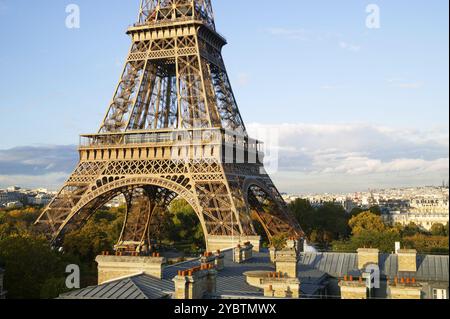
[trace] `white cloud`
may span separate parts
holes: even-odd
[[[15,185],[27,188],[31,188],[42,187],[47,188],[53,190],[58,190],[68,178],[69,174],[65,172],[58,173],[52,173],[44,175],[35,176],[31,175],[0,175],[0,186],[3,187]]]
[[[40,146],[38,147],[21,147],[5,150],[0,150],[0,176],[14,176],[18,175],[35,176],[48,175],[46,174],[65,172],[71,172],[78,159],[77,151],[75,146]]]
[[[355,190],[362,180],[377,182],[373,187],[379,187],[384,185],[397,186],[410,185],[411,183],[420,184],[438,183],[448,176],[449,168],[449,141],[448,128],[425,131],[375,126],[366,124],[330,125],[300,124],[266,125],[252,124],[248,126],[251,135],[267,130],[270,134],[279,136],[279,143],[276,147],[279,153],[279,169],[276,175],[277,181],[287,189],[294,191],[305,187],[304,180],[308,180],[310,188],[319,191],[327,191],[331,188],[336,191],[340,189]],[[334,181],[332,185],[326,184],[330,179]],[[260,138],[265,138],[263,133]],[[364,189],[370,186],[366,185]]]
[[[387,82],[391,85],[389,86],[398,88],[407,89],[413,89],[413,90],[422,88],[424,85],[424,83],[419,81],[415,82],[408,81],[404,79],[400,78],[391,78],[393,79],[388,79]]]
[[[410,172],[414,173],[421,172],[436,172],[448,170],[448,164],[449,158],[442,158],[434,160],[412,159],[396,159],[384,162],[378,159],[373,159],[361,156],[351,156],[346,158],[342,158],[337,160],[331,160],[324,164],[325,168],[314,173],[339,173],[353,175],[376,174],[381,173],[404,172]]]
[[[377,126],[368,124],[347,124],[337,125],[315,124],[292,124],[266,125],[254,123],[247,126],[251,137],[258,138],[272,146],[275,151],[269,150],[269,154],[279,154],[278,168],[273,176],[281,191],[300,192],[326,192],[364,190],[370,188],[438,184],[449,176],[449,138],[448,127],[443,127],[424,130]],[[29,187],[37,187],[58,188],[73,170],[79,158],[75,146],[44,146],[15,148],[8,150],[0,150],[0,187],[14,184]]]
[[[361,50],[361,46],[354,44],[349,43],[344,41],[340,41],[342,42],[339,42],[339,47],[345,50],[347,50],[353,52],[359,52]]]

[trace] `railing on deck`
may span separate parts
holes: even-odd
[[[80,137],[80,148],[112,147],[128,145],[157,144],[168,146],[191,145],[218,145],[222,144],[226,146],[231,146],[261,152],[263,143],[239,134],[221,129],[199,129],[197,130],[183,130],[161,131],[142,131],[113,133],[82,135]]]

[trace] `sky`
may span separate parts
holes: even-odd
[[[232,1],[215,0],[214,5],[217,30],[229,40],[223,54],[241,112],[250,133],[275,146],[276,164],[269,163],[274,180],[282,192],[301,193],[362,191],[371,188],[436,185],[448,180],[449,170],[449,22],[447,0],[290,0],[279,1],[259,0]],[[13,186],[59,188],[77,163],[76,147],[80,134],[97,132],[118,80],[131,42],[124,32],[137,18],[139,0],[0,0],[0,70],[0,187]],[[80,7],[80,29],[66,28],[66,6],[73,3]],[[380,10],[380,29],[368,28],[366,7],[374,3]]]

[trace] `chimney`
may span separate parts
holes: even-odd
[[[296,242],[294,238],[289,238],[286,242],[286,248],[289,249],[295,249],[296,247]]]
[[[290,278],[286,277],[279,273],[271,273],[265,278],[261,278],[261,284],[264,290],[264,296],[271,298],[300,298],[300,280],[297,278]]]
[[[214,266],[216,261],[216,257],[213,253],[209,252],[206,252],[201,258],[201,264],[202,266],[206,265],[206,266],[210,265]]]
[[[271,263],[275,263],[276,257],[276,248],[273,246],[272,245],[269,249],[270,259]]]
[[[188,290],[189,292],[187,274],[185,271],[180,271],[176,277],[173,280],[175,287],[175,293],[173,298],[176,299],[181,300],[185,300],[189,299],[189,297]]]
[[[399,242],[395,242],[395,254],[398,254],[398,252],[401,248],[401,243]]]
[[[357,250],[358,256],[358,269],[362,270],[366,268],[369,265],[373,264],[378,265],[379,263],[379,251],[378,249],[366,248],[360,248]]]
[[[175,286],[175,293],[174,298],[179,300],[188,299],[203,299],[206,294],[214,295],[216,292],[216,283],[217,273],[212,265],[203,265],[203,266],[194,268],[184,271],[179,271],[177,276],[173,279]]]
[[[243,245],[239,245],[233,250],[234,258],[234,262],[237,263],[243,263],[253,258],[253,250],[254,246],[249,242],[248,242]]]
[[[403,249],[399,249],[397,253],[398,259],[398,272],[416,272],[417,270],[417,251],[415,250]]]
[[[219,250],[217,250],[215,257],[215,267],[217,271],[220,271],[224,269],[224,261],[225,255]]]
[[[341,278],[338,284],[340,288],[341,299],[367,299],[368,295],[368,292],[366,284],[362,277],[358,278],[354,278],[353,276],[347,276],[347,275],[343,277],[345,278]]]
[[[298,256],[295,246],[294,241],[288,241],[286,247],[280,251],[276,251],[275,256],[276,271],[290,278],[297,278]]]

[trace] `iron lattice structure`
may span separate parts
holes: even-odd
[[[125,195],[127,206],[126,217],[118,247],[131,247],[139,252],[148,249],[152,239],[158,238],[162,219],[173,199],[179,197],[185,199],[197,213],[207,241],[215,236],[228,237],[256,236],[253,220],[258,220],[263,226],[269,238],[282,233],[292,236],[302,236],[301,228],[288,211],[285,203],[264,169],[260,142],[249,138],[235,99],[221,53],[226,40],[216,32],[210,0],[142,0],[139,13],[138,22],[127,31],[133,41],[120,80],[105,117],[97,134],[81,136],[79,164],[65,184],[36,222],[54,243],[58,243],[68,231],[82,226],[95,212],[113,198],[121,194]]]

